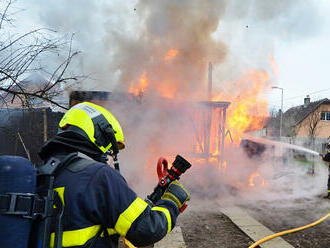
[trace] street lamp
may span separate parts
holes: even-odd
[[[281,108],[280,123],[280,141],[282,137],[282,129],[283,113],[283,88],[275,86],[273,86],[272,89],[280,89],[281,91]]]

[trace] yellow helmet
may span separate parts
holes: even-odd
[[[98,105],[88,102],[83,102],[73,106],[67,111],[61,120],[59,124],[60,132],[64,132],[69,128],[71,132],[75,130],[78,134],[82,135],[95,145],[102,153],[106,153],[111,147],[114,153],[118,153],[118,149],[122,149],[125,147],[124,142],[124,137],[121,126],[116,118],[108,111],[104,108]]]

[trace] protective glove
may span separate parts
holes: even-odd
[[[186,206],[187,208],[186,202],[190,200],[190,195],[186,189],[180,183],[176,181],[172,181],[166,190],[161,198],[163,200],[168,200],[174,202],[175,204],[178,208],[181,213],[185,210]]]

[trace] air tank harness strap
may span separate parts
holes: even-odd
[[[45,200],[38,197],[38,195],[29,193],[8,193],[0,195],[0,214],[21,216],[25,218],[34,218],[39,215],[44,215]]]

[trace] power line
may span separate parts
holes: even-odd
[[[322,92],[329,91],[330,89],[330,88],[328,88],[326,89],[317,91],[309,93],[306,93],[309,95],[316,94]],[[289,100],[299,98],[305,96],[306,94],[303,95],[296,96],[294,97],[286,98],[283,100]]]
[[[291,102],[298,98],[303,97],[305,97],[307,95],[311,95],[319,93],[326,92],[330,90],[330,88],[327,88],[327,89],[315,91],[316,92],[307,93],[303,95],[296,96],[294,97],[284,98],[284,105],[287,105],[285,106],[291,105],[286,102]],[[279,99],[281,98],[276,97],[274,97],[272,102],[274,103],[281,100]],[[268,103],[270,103],[269,101]]]

